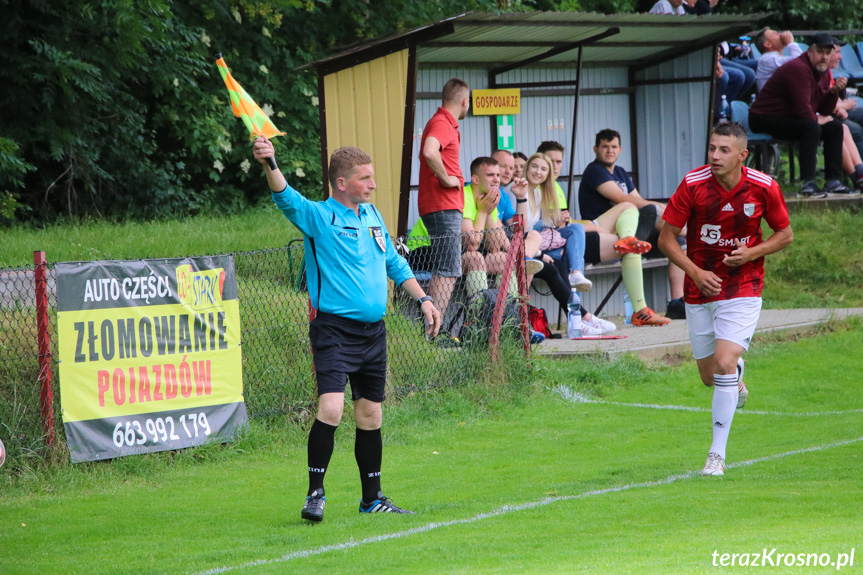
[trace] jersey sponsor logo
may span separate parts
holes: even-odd
[[[721,225],[704,224],[701,229],[701,240],[705,243],[711,245],[718,243],[721,238]]]
[[[749,217],[753,216],[755,212],[755,204],[753,203],[744,203],[743,210],[745,215]]]
[[[733,208],[730,203],[727,203],[724,207],[723,205],[722,211],[729,211],[733,212],[734,211]]]

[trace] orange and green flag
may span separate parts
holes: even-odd
[[[216,63],[229,92],[234,115],[242,119],[249,131],[250,140],[263,135],[268,138],[285,135],[287,133],[279,131],[249,95],[232,76],[222,56],[218,53]]]

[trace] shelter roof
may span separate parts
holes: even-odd
[[[757,22],[768,14],[736,15],[681,16],[643,14],[604,14],[567,12],[519,12],[510,14],[465,13],[402,33],[364,43],[332,56],[306,64],[303,68],[313,67],[325,74],[352,66],[416,44],[418,61],[421,67],[478,67],[490,69],[501,68],[527,61],[542,61],[544,65],[570,65],[578,59],[578,46],[584,46],[583,66],[632,65],[636,66],[673,57],[724,40],[732,39],[757,27]]]

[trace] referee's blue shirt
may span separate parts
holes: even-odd
[[[304,235],[306,274],[312,306],[317,310],[363,322],[377,322],[385,314],[388,295],[387,276],[398,286],[414,276],[406,260],[396,252],[382,218],[376,208],[370,204],[359,204],[359,216],[351,209],[331,198],[322,202],[311,202],[288,185],[284,191],[272,193],[273,202]],[[386,251],[380,248],[373,234],[374,229],[380,230]]]

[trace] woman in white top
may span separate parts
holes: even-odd
[[[551,159],[543,153],[536,153],[528,159],[525,168],[525,178],[513,184],[512,191],[517,198],[516,212],[523,215],[526,221],[526,229],[534,229],[543,230],[549,228],[558,230],[560,235],[566,242],[565,247],[566,259],[569,270],[569,283],[576,290],[586,292],[591,288],[591,282],[584,277],[584,228],[581,224],[564,221],[558,202]],[[563,255],[563,250],[550,249],[550,256],[555,259],[560,259]],[[542,259],[550,264],[547,256]]]

